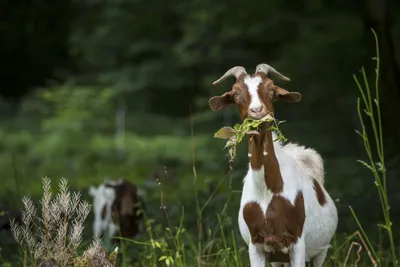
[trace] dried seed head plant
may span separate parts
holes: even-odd
[[[59,183],[59,192],[52,200],[51,183],[51,178],[42,178],[43,195],[40,201],[41,207],[41,216],[37,216],[37,209],[32,200],[28,197],[22,197],[24,208],[21,215],[21,225],[12,218],[10,222],[11,226],[11,230],[15,239],[21,246],[25,254],[34,258],[35,266],[38,262],[40,266],[70,266],[77,255],[77,250],[82,241],[82,236],[84,228],[84,222],[88,215],[91,209],[91,205],[83,199],[82,201],[80,192],[69,192],[68,182],[66,178],[62,178]],[[90,249],[100,247],[100,240],[96,237]]]

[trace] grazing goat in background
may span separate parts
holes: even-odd
[[[122,237],[135,237],[140,232],[139,227],[139,221],[143,219],[141,214],[138,214],[139,209],[144,209],[144,204],[138,195],[136,186],[130,182],[122,179],[118,181],[105,181],[96,188],[92,186],[89,190],[89,194],[93,197],[93,204],[94,216],[93,229],[94,235],[100,236],[105,230],[109,231],[110,236],[114,236],[119,230]],[[116,215],[119,225],[114,220],[113,215]],[[141,203],[141,207],[137,206]]]
[[[285,145],[275,141],[277,135],[268,129],[272,122],[266,122],[259,127],[258,134],[248,134],[248,145],[250,161],[248,173],[245,177],[238,218],[241,235],[249,247],[250,262],[252,267],[264,267],[267,260],[275,267],[284,266],[304,267],[307,261],[313,261],[313,267],[322,267],[333,235],[337,228],[338,218],[336,206],[324,187],[324,173],[323,162],[319,154],[315,150],[306,148],[292,143]],[[221,95],[212,97],[209,101],[211,109],[215,111],[220,110],[232,104],[236,104],[243,120],[247,118],[260,119],[265,117],[274,118],[274,112],[273,101],[278,100],[289,102],[300,102],[302,95],[297,92],[290,92],[276,85],[267,75],[271,73],[284,80],[291,80],[267,64],[259,64],[254,74],[250,76],[243,67],[237,66],[230,69],[223,76],[212,84],[217,84],[231,76],[236,76],[236,82],[232,85],[232,90]]]

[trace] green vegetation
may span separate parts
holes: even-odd
[[[228,140],[224,148],[229,148],[229,152],[228,154],[230,163],[231,161],[232,163],[236,155],[236,149],[238,144],[242,141],[243,137],[247,134],[259,134],[259,128],[262,123],[270,121],[274,121],[275,125],[271,125],[267,130],[272,130],[276,132],[278,136],[277,140],[285,141],[287,140],[277,126],[281,122],[277,122],[272,118],[265,117],[258,120],[247,118],[240,124],[238,123],[234,125],[234,128],[228,127],[227,126],[223,127],[214,134],[214,138],[229,139]]]
[[[44,194],[40,177],[52,177],[51,189],[55,192],[60,177],[67,177],[71,192],[81,192],[81,201],[92,202],[87,189],[107,179],[125,178],[135,183],[146,204],[146,224],[141,234],[133,240],[123,240],[118,245],[117,266],[248,266],[247,249],[238,231],[237,217],[243,180],[248,165],[247,146],[231,143],[224,149],[224,142],[211,136],[221,126],[232,126],[237,138],[248,130],[246,123],[234,126],[240,119],[235,108],[214,112],[209,109],[208,99],[230,89],[230,81],[213,88],[212,82],[234,65],[243,65],[250,74],[258,64],[266,62],[290,78],[291,82],[277,81],[280,87],[301,93],[303,97],[300,103],[287,104],[275,103],[275,116],[288,122],[278,126],[288,140],[314,148],[323,156],[326,175],[325,183],[339,210],[339,225],[325,266],[372,266],[398,266],[400,232],[395,229],[400,223],[399,195],[400,181],[400,88],[400,2],[393,0],[371,1],[317,0],[301,2],[274,0],[267,1],[151,0],[70,0],[38,1],[13,1],[5,6],[0,25],[2,70],[2,92],[27,91],[18,99],[0,100],[0,220],[24,207],[23,196],[38,204]],[[10,232],[5,229],[0,232],[0,266],[30,266],[29,260]],[[85,221],[81,242],[74,256],[82,256],[92,241],[92,226],[93,214],[89,213]],[[106,238],[102,242],[108,256],[117,246]],[[374,28],[379,39],[379,48],[370,34],[370,27]],[[355,78],[355,83],[350,74],[355,73],[359,66],[365,66]],[[367,60],[376,50],[378,54],[375,60]],[[227,158],[230,148],[233,155]]]
[[[23,225],[12,222],[13,237],[21,244],[23,258],[20,260],[23,266],[33,266],[35,262],[51,262],[57,266],[90,266],[97,261],[112,266],[248,266],[247,250],[232,220],[227,211],[229,206],[238,204],[232,202],[233,189],[229,191],[227,197],[221,198],[225,203],[219,201],[217,205],[218,212],[214,215],[216,220],[212,223],[202,217],[225,178],[221,179],[217,186],[204,204],[200,206],[196,166],[194,159],[195,151],[192,145],[193,159],[193,178],[195,197],[190,200],[194,203],[197,216],[196,227],[187,222],[188,211],[193,212],[188,205],[183,205],[179,219],[172,218],[164,198],[168,198],[159,179],[157,181],[160,194],[160,212],[166,217],[164,223],[158,222],[146,213],[145,231],[138,239],[132,240],[119,237],[121,248],[117,248],[115,244],[105,245],[109,251],[114,250],[109,257],[100,240],[96,239],[88,249],[81,252],[80,245],[86,218],[89,212],[90,205],[81,199],[81,193],[69,193],[67,180],[63,178],[59,184],[60,192],[52,201],[50,179],[43,177],[43,195],[41,201],[42,218],[37,217],[36,208],[31,199],[26,197],[22,199],[25,209],[22,216]],[[386,230],[389,237],[390,251],[373,246],[357,218],[355,218],[362,234],[358,231],[344,238],[343,242],[337,240],[337,236],[333,241],[333,247],[325,265],[345,266],[351,262],[364,266],[371,264],[375,266],[387,266],[388,260],[384,257],[388,252],[391,256],[391,266],[397,266],[396,249],[393,237],[387,198],[385,169],[378,83],[379,75],[379,54],[377,54],[375,97],[371,96],[364,68],[362,72],[367,90],[363,90],[355,76],[355,80],[366,108],[364,112],[371,121],[380,162],[374,164],[367,128],[363,120],[360,97],[357,103],[359,117],[362,125],[362,130],[357,132],[363,139],[370,163],[358,160],[371,171],[375,180],[383,210],[385,224],[380,226]],[[235,149],[245,134],[252,133],[264,120],[256,121],[247,119],[241,124],[236,124],[234,128],[222,127],[214,137],[229,139],[236,137]],[[367,251],[365,260],[361,256],[362,247]],[[137,257],[132,261],[132,250],[136,250]],[[359,248],[357,254],[351,252],[354,246]],[[362,244],[354,241],[357,236]],[[192,136],[192,141],[199,140]],[[117,256],[117,249],[122,252]],[[37,227],[33,231],[31,225]],[[371,104],[375,103],[375,110]]]
[[[364,67],[361,71],[364,83],[364,88],[360,83],[355,75],[353,76],[362,97],[357,99],[357,109],[362,128],[361,131],[356,130],[357,134],[362,138],[369,163],[362,160],[357,160],[370,171],[373,175],[378,193],[384,219],[384,224],[379,224],[378,226],[383,228],[387,232],[389,243],[391,262],[394,266],[398,266],[396,247],[394,241],[392,227],[392,223],[390,218],[387,188],[387,171],[385,167],[384,145],[381,113],[379,95],[379,80],[380,66],[379,45],[378,38],[374,30],[372,30],[376,41],[376,56],[372,59],[376,61],[376,66],[375,70],[376,74],[375,79],[375,96],[372,97],[370,87]],[[376,261],[377,266],[382,266],[381,259],[377,254],[367,235],[363,229],[352,208],[350,207],[352,213],[361,231],[367,242],[368,247]],[[373,133],[373,138],[371,142],[369,137],[363,115],[366,115],[370,122]],[[376,145],[376,151],[378,159],[376,162],[371,145]],[[361,107],[361,99],[365,107],[363,110]]]

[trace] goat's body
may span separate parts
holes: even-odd
[[[140,231],[139,222],[143,216],[136,213],[139,211],[138,203],[142,203],[142,209],[144,208],[144,204],[137,192],[137,187],[129,181],[121,179],[117,181],[106,181],[97,188],[91,187],[89,192],[93,197],[93,206],[94,216],[93,227],[94,235],[101,235],[104,231],[108,230],[110,236],[114,236],[118,231],[122,237],[135,237]],[[117,221],[114,219],[112,213],[116,216]]]
[[[283,190],[278,195],[286,200],[293,206],[297,196],[301,192],[304,200],[305,218],[302,234],[295,243],[287,247],[279,249],[281,253],[291,256],[290,258],[295,257],[294,264],[292,259],[292,267],[305,266],[305,261],[313,260],[315,267],[320,267],[325,259],[326,253],[333,235],[336,230],[338,219],[336,207],[333,201],[323,186],[323,163],[318,153],[311,149],[308,149],[291,143],[285,146],[275,141],[274,146],[276,157],[279,163],[283,182]],[[252,267],[265,267],[265,252],[270,252],[275,250],[266,244],[260,244],[254,245],[251,241],[250,231],[243,217],[243,210],[247,203],[254,202],[258,203],[262,210],[266,215],[268,208],[274,200],[274,194],[268,189],[264,179],[264,167],[257,171],[252,170],[251,165],[244,181],[239,214],[239,226],[242,237],[249,246],[250,259]],[[322,205],[317,196],[314,178],[318,183],[320,188],[324,196],[324,202]],[[279,216],[279,211],[275,211],[274,216]],[[280,262],[273,266],[282,266]]]
[[[259,120],[263,118],[272,120],[265,123],[265,127],[258,127],[258,134],[248,134],[248,151],[250,158],[250,168],[245,178],[239,214],[239,223],[241,235],[249,246],[249,254],[251,267],[265,267],[266,260],[273,263],[274,267],[281,266],[285,263],[290,263],[291,267],[304,267],[306,261],[312,260],[314,267],[322,267],[332,237],[336,229],[338,220],[336,208],[332,200],[324,188],[324,174],[321,156],[316,151],[294,144],[289,144],[285,146],[273,142],[272,134],[268,129],[274,119],[274,101],[299,102],[303,96],[297,92],[290,92],[276,85],[268,75],[270,73],[283,80],[291,80],[267,64],[263,63],[257,65],[255,73],[250,76],[242,66],[236,66],[230,69],[212,84],[217,84],[231,76],[235,76],[236,80],[231,90],[221,95],[210,98],[209,103],[212,110],[217,111],[233,104],[237,106],[242,120],[249,119]]]
[[[90,189],[90,193],[93,198],[93,210],[94,214],[93,229],[94,235],[98,236],[105,231],[108,230],[110,235],[113,236],[118,230],[118,225],[113,221],[112,216],[112,206],[115,200],[116,196],[115,190],[111,188],[106,187],[104,183],[98,186],[98,188],[92,187]]]

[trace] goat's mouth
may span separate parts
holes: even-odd
[[[266,113],[268,114],[264,114],[264,116],[255,116],[257,117],[252,116],[248,116],[247,118],[252,120],[261,122],[262,123],[258,125],[257,130],[259,132],[264,132],[268,130],[271,125],[272,127],[272,125],[275,120],[273,114],[274,113]]]
[[[264,112],[262,113],[258,113],[248,114],[247,118],[254,120],[261,120],[265,117],[269,115],[268,113]]]
[[[258,121],[260,121],[260,120],[267,123],[273,122],[275,120],[273,114],[270,112],[265,112],[261,114],[248,114],[247,118]]]

